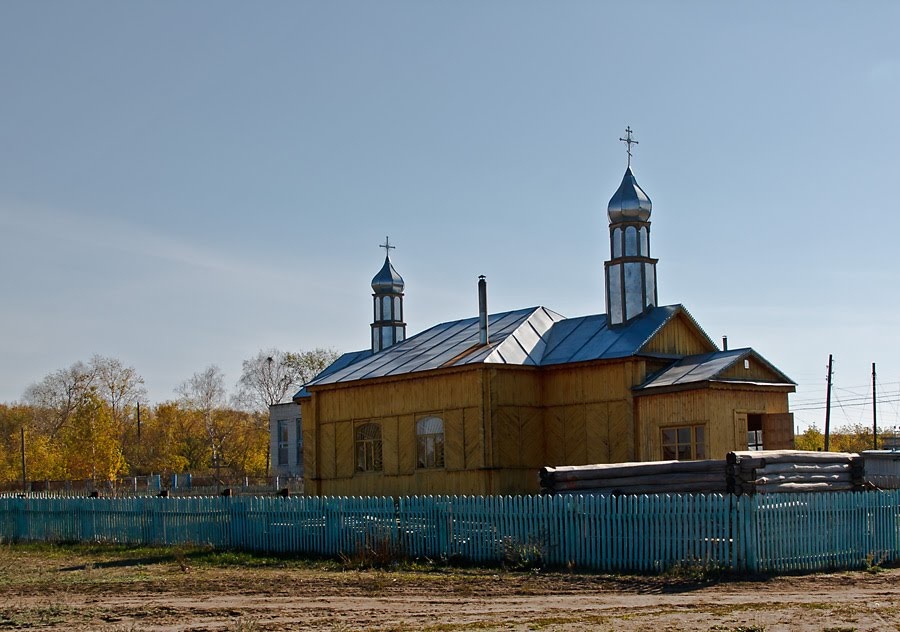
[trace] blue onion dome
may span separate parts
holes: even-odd
[[[389,256],[386,256],[384,264],[381,269],[372,280],[371,287],[376,294],[391,293],[397,294],[402,293],[405,286],[403,279],[394,268],[390,261]]]
[[[650,199],[637,183],[630,166],[629,166],[618,189],[609,201],[608,208],[608,216],[611,224],[632,221],[648,221],[651,214],[652,204]]]

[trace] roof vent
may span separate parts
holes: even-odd
[[[478,284],[479,314],[479,341],[481,345],[487,345],[489,341],[488,322],[487,303],[486,277],[480,274]]]

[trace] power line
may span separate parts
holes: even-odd
[[[813,410],[821,410],[826,408],[826,402],[818,402],[814,404],[801,406],[792,406],[791,410],[795,412]],[[871,398],[867,401],[864,401],[845,403],[838,401],[839,406],[843,407],[865,407],[871,405]],[[888,403],[900,403],[900,397],[895,398],[886,399],[877,399],[876,404]]]

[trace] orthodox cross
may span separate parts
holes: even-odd
[[[626,128],[626,134],[625,138],[620,138],[619,140],[627,144],[628,167],[630,167],[630,164],[632,156],[631,145],[634,144],[638,144],[640,143],[632,138],[632,131],[628,125]]]
[[[392,249],[396,249],[396,246],[391,246],[389,242],[389,237],[386,236],[386,240],[384,244],[378,246],[381,247],[385,249],[386,253],[386,257],[389,257],[389,250]]]

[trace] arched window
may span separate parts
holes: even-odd
[[[633,226],[627,226],[625,230],[625,256],[638,256],[638,248],[637,244],[638,238],[637,229]]]
[[[617,258],[622,256],[622,228],[614,228],[612,235],[612,257]]]
[[[430,416],[417,421],[416,425],[417,447],[417,468],[423,469],[444,467],[444,426],[443,421],[440,417]]]
[[[382,470],[382,437],[380,424],[375,423],[367,423],[357,427],[355,436],[356,450],[356,458],[357,464],[355,469],[359,472],[373,472]]]

